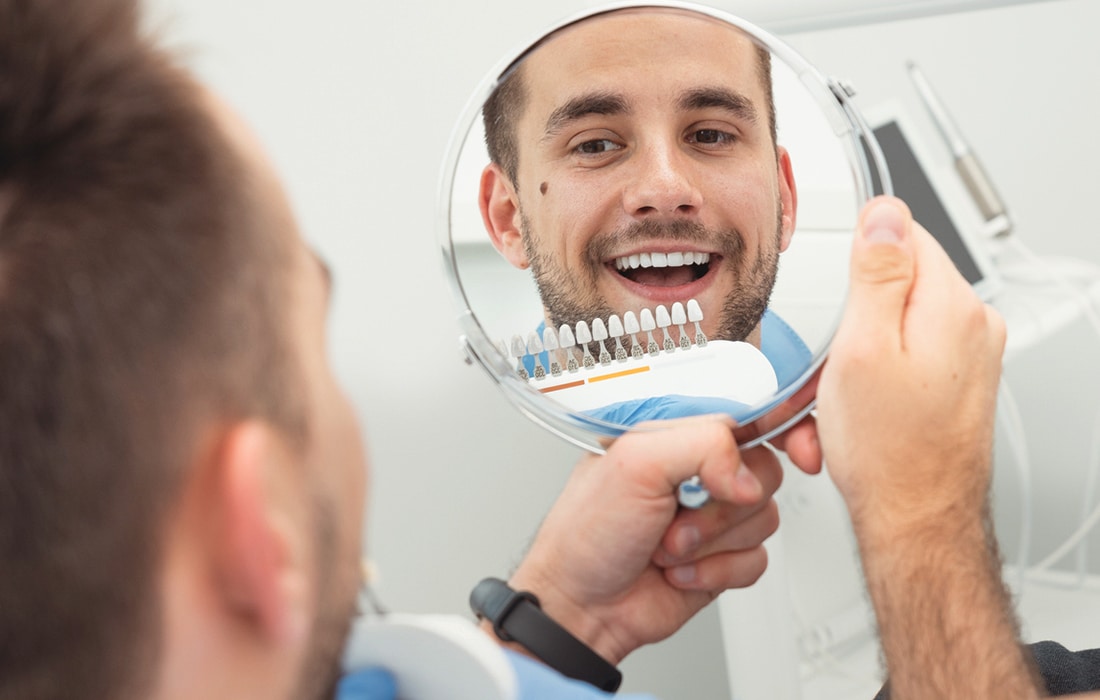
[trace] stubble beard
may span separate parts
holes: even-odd
[[[626,244],[648,239],[672,240],[706,245],[707,249],[716,249],[722,257],[722,264],[734,277],[734,285],[722,306],[714,338],[744,342],[758,326],[768,306],[777,275],[781,230],[781,209],[777,215],[776,234],[772,246],[760,245],[754,261],[744,266],[744,236],[735,229],[715,231],[690,221],[662,222],[643,220],[609,233],[597,235],[587,244],[579,271],[573,275],[552,255],[545,254],[539,244],[539,237],[521,208],[520,213],[524,247],[549,322],[555,329],[566,323],[571,326],[582,320],[590,324],[594,318],[606,319],[613,314],[621,314],[630,309],[613,309],[599,294],[597,284],[604,267],[603,262],[611,251],[625,248]]]
[[[336,696],[336,691],[342,672],[342,659],[356,607],[355,586],[352,582],[358,580],[358,567],[350,562],[341,564],[334,550],[338,534],[330,505],[319,502],[315,508],[316,525],[315,530],[316,561],[318,576],[318,593],[315,603],[316,614],[313,623],[306,655],[303,661],[296,688],[289,700],[330,700]]]

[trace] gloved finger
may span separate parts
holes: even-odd
[[[341,678],[337,689],[336,700],[396,700],[397,694],[397,686],[396,681],[392,674],[382,668],[372,667],[353,672]]]

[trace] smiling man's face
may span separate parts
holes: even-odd
[[[516,111],[514,173],[495,163],[482,175],[482,212],[495,244],[514,265],[533,270],[550,324],[556,325],[697,299],[705,314],[704,329],[710,336],[759,343],[759,324],[774,283],[779,253],[788,246],[794,226],[795,192],[788,154],[774,143],[769,115],[769,94],[755,44],[736,28],[703,15],[669,10],[641,10],[599,15],[557,33],[525,59],[518,74],[522,87],[522,108]]]

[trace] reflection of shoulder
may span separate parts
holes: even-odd
[[[800,376],[807,368],[812,358],[812,353],[798,334],[781,318],[769,309],[765,313],[761,321],[761,351],[773,366],[780,388],[788,385]]]

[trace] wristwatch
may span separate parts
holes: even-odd
[[[470,607],[478,617],[492,623],[494,632],[502,641],[519,643],[546,664],[568,677],[588,683],[604,691],[613,692],[619,688],[623,677],[620,671],[544,613],[537,598],[530,592],[513,590],[505,581],[495,578],[485,578],[475,586],[470,595]]]

